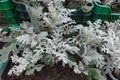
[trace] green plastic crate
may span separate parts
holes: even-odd
[[[16,21],[17,19],[17,14],[14,15],[10,14],[13,16],[6,15],[6,17],[3,13],[4,16],[0,16],[0,18],[5,18],[8,24],[14,24],[18,22]]]
[[[14,24],[18,22],[15,20],[19,19],[18,16],[16,16],[17,13],[15,9],[14,10],[14,5],[12,1],[13,0],[0,0],[0,11],[1,11],[3,16],[0,16],[0,18],[5,18],[6,20],[9,24]]]
[[[13,6],[12,0],[0,0],[0,10],[4,10],[9,9]]]
[[[111,21],[116,21],[114,20],[120,19],[120,13],[112,13],[111,16]]]
[[[5,18],[9,24],[12,24],[17,23],[16,18],[15,20],[15,16],[11,16],[13,17],[7,17]]]
[[[4,17],[10,17],[15,15],[16,13],[15,9],[14,8],[13,6],[11,9],[1,10],[3,11],[1,11]]]
[[[98,19],[100,19],[104,21],[114,21],[118,19],[119,19],[120,15],[120,13],[112,13],[112,11],[110,7],[109,6],[101,5],[97,2],[94,2],[94,7],[92,11],[93,13],[92,20],[91,21],[93,22],[97,20]]]

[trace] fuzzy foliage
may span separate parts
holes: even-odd
[[[16,30],[12,30],[19,34],[15,35],[14,33],[15,41],[20,47],[22,49],[21,56],[15,55],[14,54],[11,58],[13,63],[15,64],[9,72],[8,74],[10,75],[12,74],[19,75],[23,72],[26,71],[27,76],[28,75],[33,74],[35,70],[39,71],[46,65],[53,65],[61,61],[63,66],[67,65],[71,68],[72,68],[74,72],[79,74],[82,73],[89,75],[89,72],[94,72],[90,74],[92,76],[96,73],[97,76],[100,72],[98,69],[105,71],[105,73],[107,73],[112,72],[114,68],[116,71],[120,69],[120,33],[119,29],[120,25],[120,20],[117,21],[113,23],[111,22],[104,22],[104,24],[99,20],[92,24],[89,20],[88,22],[88,26],[85,26],[78,24],[75,25],[75,21],[71,20],[68,16],[68,14],[72,11],[67,9],[62,6],[62,0],[53,0],[47,2],[48,9],[47,13],[43,11],[43,7],[41,5],[35,6],[29,6],[29,12],[31,19],[31,23],[27,22],[23,22],[20,26],[20,29],[15,31]],[[95,69],[91,69],[93,68],[97,68],[97,70]],[[103,80],[103,76],[100,80],[102,79]],[[96,80],[96,75],[95,77]]]

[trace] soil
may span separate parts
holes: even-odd
[[[5,44],[5,42],[0,42],[0,49],[2,49],[2,48]]]
[[[120,72],[119,74],[113,73],[113,74],[115,77],[116,78],[119,80],[120,80]]]
[[[60,64],[56,64],[56,65],[52,67],[48,66],[46,66],[39,72],[35,72],[35,74],[28,76],[15,77],[14,75],[10,76],[7,76],[5,80],[86,80],[85,77],[86,76],[75,74],[72,69],[70,69],[67,65],[66,67],[62,67]]]
[[[2,18],[3,14],[2,16],[2,12],[0,12],[0,28],[4,27],[8,24],[6,20],[4,19],[6,18]]]
[[[113,2],[112,5],[112,12],[115,13],[120,13],[120,2]]]

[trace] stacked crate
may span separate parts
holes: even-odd
[[[16,14],[17,14],[14,8],[14,4],[13,4],[12,0],[0,0],[0,13],[1,11],[0,15],[1,13],[0,18],[3,20],[0,20],[1,23],[4,19],[6,20],[8,24],[13,24],[17,23],[16,20]]]

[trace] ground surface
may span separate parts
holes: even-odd
[[[6,77],[6,80],[85,80],[84,76],[79,75],[74,73],[72,69],[71,70],[68,66],[64,67],[60,66],[62,65],[54,65],[56,66],[52,67],[47,66],[43,68],[41,72],[35,72],[35,74],[30,76],[23,76],[19,77],[19,78],[14,76],[12,77]]]
[[[1,12],[0,13],[0,28],[2,28],[6,26],[7,25],[7,21],[3,18],[1,17],[3,16]]]
[[[112,3],[112,12],[116,13],[120,13],[120,2],[118,3]]]

